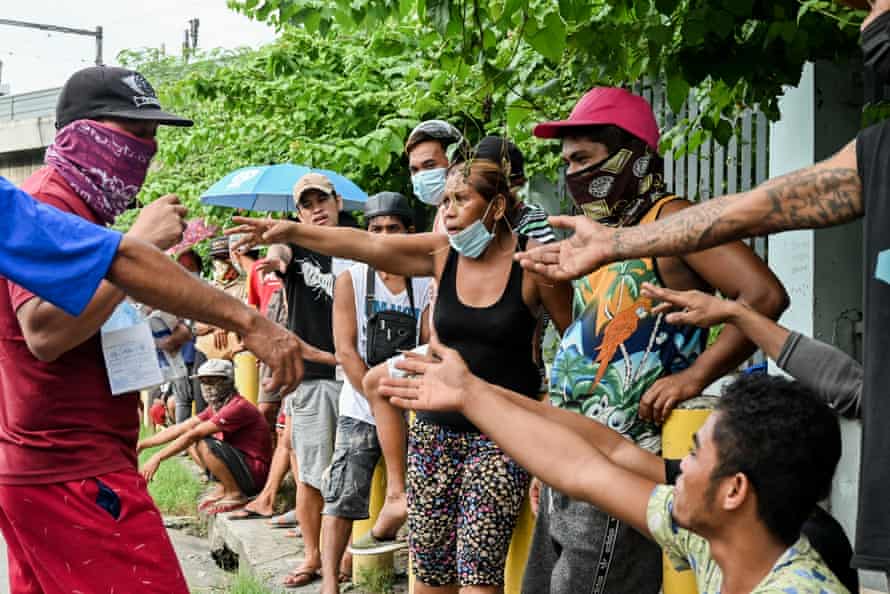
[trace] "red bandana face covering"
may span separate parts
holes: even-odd
[[[622,148],[602,161],[566,176],[567,187],[576,204],[586,216],[603,224],[624,226],[636,224],[649,209],[663,189],[661,159],[648,148],[635,149]]]
[[[62,128],[46,151],[45,162],[54,167],[78,195],[105,224],[112,224],[115,218],[131,206],[145,179],[150,162],[157,149],[155,141],[142,139],[89,120],[77,120]]]

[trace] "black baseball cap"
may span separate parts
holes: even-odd
[[[503,137],[491,135],[483,138],[474,148],[472,154],[476,158],[491,161],[497,163],[501,163],[505,160],[509,162],[510,168],[510,172],[509,179],[514,180],[525,177],[524,170],[524,157],[522,153],[514,143]]]
[[[64,85],[58,99],[56,111],[56,128],[60,129],[76,120],[109,117],[134,120],[146,120],[174,126],[192,126],[194,121],[163,111],[153,87],[140,73],[128,69],[106,66],[93,66],[81,70],[73,74]]]
[[[364,205],[364,213],[367,220],[379,216],[395,216],[402,217],[409,225],[413,223],[414,212],[407,198],[403,195],[396,192],[385,191],[376,194],[368,198]]]

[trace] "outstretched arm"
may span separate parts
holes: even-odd
[[[227,230],[226,234],[245,234],[238,246],[277,243],[294,243],[314,251],[331,256],[366,262],[376,269],[403,276],[433,276],[435,272],[434,262],[437,253],[447,248],[447,238],[441,234],[426,233],[416,234],[374,234],[355,228],[320,226],[286,221],[282,222],[265,219],[254,219],[243,217],[232,217],[237,227]]]
[[[667,312],[666,321],[676,324],[688,324],[704,327],[709,327],[723,323],[731,324],[758,346],[785,371],[817,394],[840,414],[849,417],[858,417],[862,383],[862,366],[846,353],[828,344],[793,333],[745,304],[712,296],[696,291],[676,291],[647,284],[643,284],[642,291],[645,296],[663,302],[654,308],[654,312],[666,312],[677,307],[680,311]]]
[[[114,284],[138,301],[184,318],[197,320],[236,332],[243,337],[244,345],[273,370],[273,378],[266,388],[272,390],[282,386],[286,391],[294,389],[302,378],[303,368],[298,340],[294,335],[232,297],[195,278],[157,249],[141,241],[124,236],[107,278]]]
[[[648,224],[615,229],[602,226],[584,217],[550,217],[552,226],[574,230],[574,235],[567,240],[542,246],[516,256],[523,266],[556,279],[578,278],[609,262],[647,256],[670,256],[699,251],[737,239],[795,229],[828,227],[850,221],[863,215],[862,187],[857,169],[856,144],[854,140],[831,158],[812,166],[765,182],[756,188],[744,193],[714,199]]]
[[[457,351],[443,347],[434,338],[430,345],[432,354],[439,361],[409,358],[399,364],[402,369],[419,377],[382,380],[381,392],[399,406],[424,410],[457,410],[466,416],[521,465],[541,480],[573,498],[585,500],[632,526],[645,535],[649,534],[646,519],[647,504],[656,482],[616,465],[574,431],[568,431],[559,423],[518,404],[511,398],[505,398],[498,389],[471,374]]]
[[[161,462],[185,450],[205,437],[210,436],[221,431],[220,427],[211,421],[200,421],[196,416],[188,421],[187,431],[181,431],[174,440],[161,450],[152,455],[144,464],[140,472],[146,481],[151,481]]]

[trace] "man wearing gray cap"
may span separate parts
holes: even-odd
[[[409,135],[405,148],[409,161],[409,167],[414,193],[421,202],[433,206],[438,206],[444,191],[446,174],[452,155],[462,147],[467,146],[463,136],[454,126],[442,120],[426,120],[415,127]]]
[[[338,567],[348,544],[353,521],[367,519],[373,473],[382,453],[371,405],[363,394],[362,381],[369,368],[404,350],[426,342],[429,326],[426,322],[430,278],[407,278],[376,271],[364,263],[356,263],[337,277],[334,294],[333,330],[337,361],[342,365],[345,377],[339,399],[339,413],[335,451],[322,488],[325,501],[323,524],[325,539],[322,555],[323,593],[328,594],[339,592]],[[381,234],[401,234],[413,232],[413,210],[405,196],[394,192],[382,192],[369,198],[363,207],[369,232]],[[406,544],[392,543],[392,551]],[[356,542],[354,549],[362,545]]]

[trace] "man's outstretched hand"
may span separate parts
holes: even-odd
[[[302,378],[304,369],[300,342],[296,336],[281,326],[263,317],[257,313],[252,324],[252,330],[243,336],[243,345],[260,360],[267,364],[272,372],[272,376],[264,381],[263,386],[267,391],[272,392],[281,389],[283,393],[289,393],[296,389]]]
[[[397,406],[408,409],[434,411],[458,411],[462,409],[475,378],[458,352],[443,345],[434,337],[430,340],[428,354],[424,356],[411,352],[404,353],[405,358],[397,363],[396,367],[408,373],[410,377],[398,378],[383,378],[379,392]]]
[[[243,235],[231,249],[237,250],[242,248],[249,249],[261,245],[280,243],[285,243],[294,239],[297,235],[298,223],[267,218],[261,219],[236,216],[231,218],[238,226],[226,230],[224,235],[231,235],[236,234]]]
[[[574,231],[572,236],[559,242],[547,244],[517,254],[516,258],[522,267],[543,275],[555,281],[566,281],[581,277],[599,268],[610,260],[614,230],[592,221],[584,215],[577,216],[559,216],[549,217],[550,226]]]

